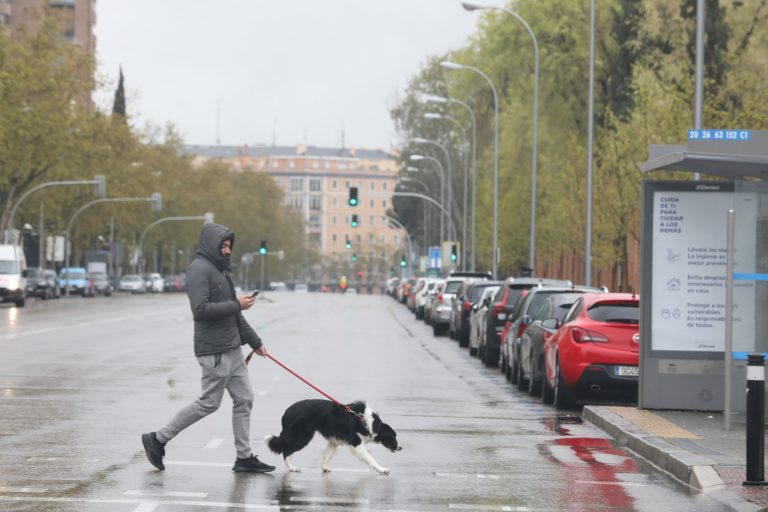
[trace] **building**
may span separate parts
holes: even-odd
[[[393,254],[403,252],[403,232],[392,227],[388,222],[386,212],[392,208],[392,199],[398,179],[396,156],[387,151],[346,148],[325,148],[303,145],[293,146],[184,146],[182,153],[192,156],[196,166],[210,159],[220,159],[229,162],[234,172],[264,172],[271,176],[285,192],[285,203],[300,213],[305,222],[308,240],[326,258],[326,263],[349,264],[355,255],[359,261],[376,261],[384,259],[391,263]],[[357,207],[348,206],[349,187],[358,187],[359,203]],[[352,215],[357,215],[358,227],[352,227]],[[347,239],[352,247],[347,249]]]
[[[96,39],[93,30],[96,20],[96,0],[0,0],[0,27],[4,26],[8,28],[12,38],[17,39],[22,37],[24,33],[34,33],[42,21],[46,7],[52,9],[62,20],[62,34],[67,41],[78,45],[95,56]]]

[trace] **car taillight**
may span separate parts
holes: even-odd
[[[439,295],[438,293],[437,300],[440,303],[444,302],[443,301],[443,295],[441,292]]]
[[[518,330],[517,335],[518,338],[522,337],[523,334],[527,327],[527,325],[526,323],[521,321],[518,326]]]
[[[464,301],[463,306],[464,311],[470,312],[469,311],[471,310],[472,304],[470,301]]]
[[[576,343],[596,342],[600,343],[604,343],[609,341],[607,337],[602,334],[584,329],[580,328],[572,328],[572,334],[573,338]]]

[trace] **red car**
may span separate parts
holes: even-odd
[[[558,408],[569,408],[575,405],[576,399],[589,392],[594,392],[610,394],[632,392],[636,397],[639,372],[639,295],[623,293],[587,293],[578,298],[566,315],[554,335],[547,340],[544,347],[545,363],[545,377],[542,399],[546,402],[553,401]],[[556,319],[549,319],[544,322],[556,323]]]

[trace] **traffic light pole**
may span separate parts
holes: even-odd
[[[265,265],[266,255],[262,253],[261,257],[261,261],[260,282],[260,290],[264,290],[265,267]]]

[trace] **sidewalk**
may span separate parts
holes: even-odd
[[[723,414],[693,411],[672,411],[642,410],[635,407],[584,406],[582,417],[612,435],[621,446],[625,446],[683,482],[740,512],[768,511],[768,486],[756,487],[741,486],[746,474],[746,437],[744,424],[733,423],[730,431],[723,430]]]

